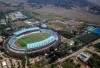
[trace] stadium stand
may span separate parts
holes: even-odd
[[[39,27],[32,27],[34,28],[23,29],[14,33],[14,35],[18,36],[26,32],[31,32],[37,30],[39,30]]]
[[[47,29],[41,29],[38,27],[33,27],[31,28],[26,28],[18,31],[14,33],[14,34],[9,40],[7,46],[8,50],[13,52],[14,53],[19,53],[17,54],[23,53],[21,54],[25,53],[26,50],[30,52],[33,51],[35,52],[35,50],[41,50],[41,49],[53,44],[55,42],[59,40],[58,37],[57,33],[51,30]],[[16,42],[18,39],[23,37],[24,35],[29,34],[31,33],[45,33],[50,35],[51,36],[41,41],[33,43],[28,43],[27,46],[23,47],[19,47],[16,43]]]
[[[52,36],[48,38],[39,42],[27,44],[27,49],[35,48],[44,46],[50,43],[51,43],[56,40],[54,36]]]

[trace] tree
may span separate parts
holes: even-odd
[[[55,68],[56,65],[55,64],[51,64],[51,67],[49,68]]]
[[[76,67],[79,68],[81,67],[81,64],[77,64]]]

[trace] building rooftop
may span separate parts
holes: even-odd
[[[28,18],[20,12],[18,11],[19,12],[14,12],[9,14],[9,17],[13,20],[21,19],[26,18]]]
[[[5,19],[0,19],[0,24],[2,24],[6,25],[6,23]]]
[[[84,62],[87,62],[89,60],[90,56],[91,55],[81,52],[83,53],[80,53],[77,57]]]
[[[100,34],[100,28],[88,27],[88,31],[89,31],[93,33]]]
[[[0,42],[4,41],[3,40],[2,36],[0,36]]]
[[[3,67],[7,65],[6,61],[3,61],[2,64]]]

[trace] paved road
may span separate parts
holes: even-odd
[[[87,47],[92,44],[98,40],[100,39],[98,39],[85,46],[79,50],[72,54],[63,58],[59,58],[56,62],[56,63],[60,63],[70,58],[71,57],[76,56],[80,53],[88,49],[87,48]],[[100,55],[100,53],[94,52],[95,53],[99,55]]]
[[[57,63],[59,63],[60,61],[60,63],[66,60],[66,59],[70,59],[68,58],[75,56],[84,51],[87,49],[87,46],[84,46],[83,48],[72,54],[63,58],[58,59],[56,62]]]

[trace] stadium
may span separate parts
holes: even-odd
[[[14,32],[13,36],[12,36],[6,40],[4,44],[4,48],[5,48],[8,54],[19,56],[22,56],[27,54],[28,55],[34,55],[38,53],[45,52],[48,50],[49,50],[49,48],[56,46],[60,41],[60,36],[56,32],[49,29],[42,29],[38,27],[32,27],[30,28],[26,28],[19,30],[15,32]]]

